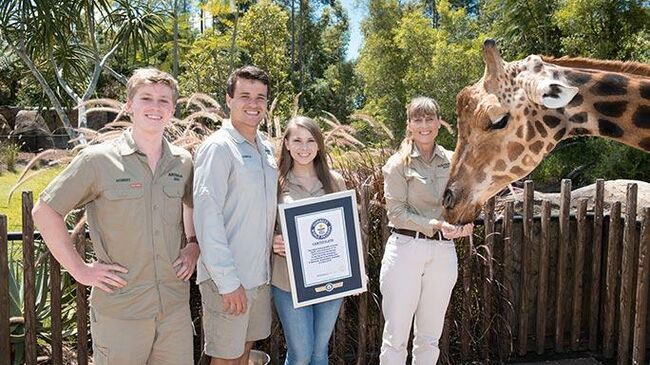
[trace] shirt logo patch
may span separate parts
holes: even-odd
[[[133,188],[142,188],[142,183],[138,182],[134,182],[130,184],[130,187]]]
[[[439,167],[442,168],[448,168],[450,167],[450,163],[446,162],[448,163],[444,163],[437,166]]]
[[[127,177],[125,178],[119,178],[114,181],[116,182],[127,182],[131,181],[131,179]]]
[[[171,172],[167,174],[169,175],[167,176],[172,177],[173,181],[180,181],[183,177],[184,176],[180,174],[175,172]]]

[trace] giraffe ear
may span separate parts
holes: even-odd
[[[579,90],[577,87],[570,86],[555,80],[547,80],[540,82],[536,91],[538,96],[538,102],[548,108],[555,109],[565,107],[573,98],[577,94]]]

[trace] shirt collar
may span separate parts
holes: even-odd
[[[303,185],[301,185],[292,170],[290,170],[287,174],[286,178],[288,183],[301,189],[310,192],[315,192],[320,190],[324,188],[323,187],[322,183],[319,178],[313,187],[310,191],[306,189]]]
[[[436,143],[434,146],[433,152],[433,156],[437,156],[445,159],[445,155],[442,150],[440,146]],[[417,147],[417,146],[414,142],[412,145],[412,150],[410,156],[413,158],[417,158],[421,156],[421,154]]]
[[[120,154],[124,156],[129,155],[134,153],[138,153],[142,154],[133,138],[132,128],[128,128],[128,129],[124,131],[117,143]],[[180,154],[180,151],[175,151],[171,148],[171,144],[163,136],[162,145],[162,158],[166,157],[170,155],[174,155],[176,156]]]
[[[222,129],[224,129],[228,132],[235,142],[239,144],[243,143],[247,141],[233,125],[230,119],[225,119],[227,120],[224,120],[222,125]],[[256,140],[258,140],[259,134],[259,132],[256,132]]]

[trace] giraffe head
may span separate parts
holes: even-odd
[[[565,108],[570,104],[579,91],[555,66],[545,63],[541,57],[533,55],[519,61],[504,62],[493,40],[487,39],[483,46],[485,69],[483,77],[476,83],[463,89],[457,96],[458,140],[452,163],[449,180],[444,194],[443,203],[446,209],[446,219],[453,223],[466,223],[474,220],[487,200],[510,183],[527,175],[540,163],[542,158],[568,133],[562,116]]]

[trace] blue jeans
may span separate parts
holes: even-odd
[[[296,309],[293,306],[292,298],[290,293],[273,286],[272,290],[273,300],[282,325],[288,350],[284,365],[328,365],[328,344],[335,325],[342,302],[341,298]]]

